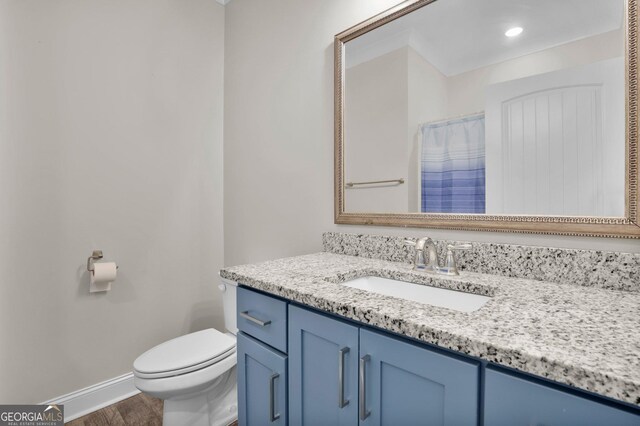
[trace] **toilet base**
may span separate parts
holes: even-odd
[[[163,426],[227,426],[237,419],[237,391],[236,366],[215,380],[206,390],[195,393],[164,399]]]

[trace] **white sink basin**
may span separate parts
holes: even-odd
[[[452,290],[433,287],[429,286],[373,276],[367,276],[344,282],[343,285],[354,288],[375,293],[435,306],[447,308],[463,312],[472,312],[481,308],[490,298],[490,297]]]

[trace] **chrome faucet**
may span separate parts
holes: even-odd
[[[405,240],[405,244],[415,246],[414,270],[429,272],[436,272],[440,269],[437,249],[433,240],[428,237],[423,237],[416,241]]]
[[[414,241],[410,240],[404,240],[405,244],[415,246],[414,270],[447,275],[459,275],[456,261],[454,251],[459,250],[468,250],[472,248],[471,243],[464,243],[455,245],[447,244],[447,251],[445,261],[445,266],[440,266],[437,248],[433,240],[427,236]]]

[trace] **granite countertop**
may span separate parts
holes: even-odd
[[[640,406],[640,294],[628,292],[466,272],[456,277],[450,277],[414,272],[409,264],[323,252],[261,263],[229,267],[221,270],[221,277],[312,307],[420,340],[633,404]],[[367,292],[341,285],[343,281],[368,275],[393,278],[492,296],[490,300],[476,312],[465,313]]]

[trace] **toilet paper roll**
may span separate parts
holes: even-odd
[[[113,262],[103,262],[99,263],[94,263],[93,266],[94,270],[91,274],[90,288],[90,292],[106,291],[110,290],[112,281],[115,281],[117,274],[117,265]]]

